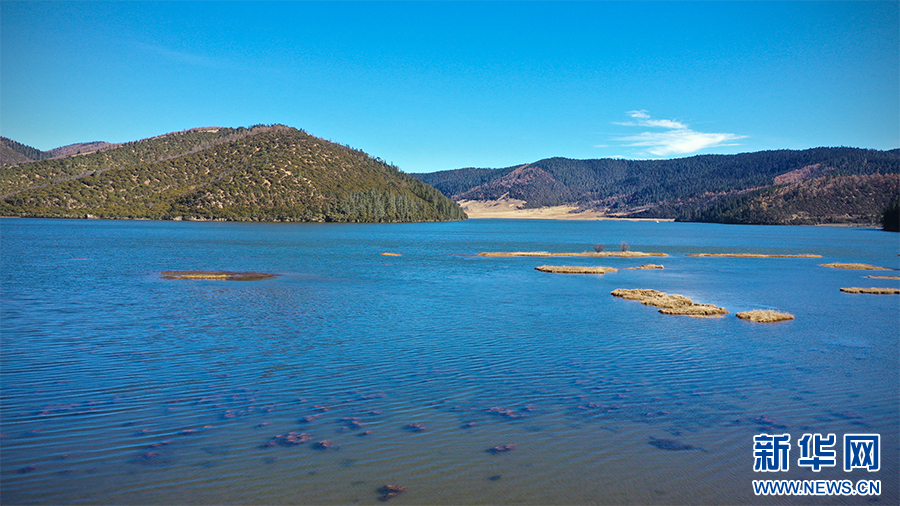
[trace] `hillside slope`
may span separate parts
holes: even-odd
[[[52,158],[58,158],[92,153],[103,150],[107,150],[118,146],[118,144],[99,141],[92,142],[71,144],[52,149],[46,152]]]
[[[0,137],[0,166],[15,165],[44,159],[53,156],[49,153],[41,151],[35,148],[17,142],[11,139],[4,137]]]
[[[800,151],[785,150],[729,155],[706,155],[670,160],[631,160],[613,159],[579,160],[552,158],[524,165],[497,169],[466,169],[414,175],[456,200],[495,201],[506,199],[526,201],[525,208],[568,205],[605,213],[610,216],[743,223],[779,223],[788,224],[844,223],[877,224],[885,206],[900,195],[900,150],[882,151],[847,148],[817,148]],[[778,212],[757,212],[763,204],[767,209],[782,209]],[[855,193],[855,198],[841,198]]]
[[[252,128],[202,128],[170,133],[150,138],[118,145],[113,148],[86,154],[76,153],[59,158],[47,159],[38,162],[0,168],[0,198],[5,198],[20,191],[92,175],[98,175],[111,169],[128,167],[175,158],[220,144],[260,133],[268,127],[254,127]],[[44,153],[49,156],[52,151]]]
[[[466,219],[460,207],[435,189],[358,150],[325,141],[296,129],[278,125],[239,129],[196,129],[125,144],[103,152],[0,169],[0,188],[4,193],[0,206],[3,215],[46,217],[75,217],[230,220],[247,221],[432,221]]]

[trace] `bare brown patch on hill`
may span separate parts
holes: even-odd
[[[779,175],[774,178],[774,184],[778,185],[796,183],[819,176],[826,172],[830,172],[831,169],[821,167],[821,164],[813,164]]]

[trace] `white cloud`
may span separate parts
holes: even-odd
[[[641,126],[657,127],[673,129],[687,129],[687,125],[676,121],[670,120],[649,120],[641,122]]]
[[[710,147],[729,146],[738,145],[728,142],[746,137],[728,133],[708,133],[696,132],[689,129],[679,129],[666,132],[646,132],[636,135],[617,138],[616,140],[630,142],[625,146],[638,147],[648,147],[647,151],[653,155],[664,156],[675,154],[687,154],[696,152]]]
[[[628,113],[631,117],[636,118],[645,119],[649,119],[650,117],[647,110],[641,110],[639,111],[629,111]]]
[[[693,153],[707,148],[738,145],[732,142],[747,137],[730,133],[707,133],[694,131],[686,124],[673,120],[653,120],[645,109],[626,112],[632,117],[639,120],[635,122],[615,123],[617,125],[668,129],[660,133],[648,131],[633,135],[619,137],[614,140],[630,143],[625,145],[631,147],[643,147],[648,148],[646,152],[657,156],[680,155]]]
[[[688,127],[682,123],[672,120],[656,120],[651,118],[646,110],[641,110],[639,111],[629,111],[627,114],[634,118],[638,119],[638,121],[630,122],[615,122],[614,124],[625,126],[631,126],[656,127],[674,129],[683,129]]]

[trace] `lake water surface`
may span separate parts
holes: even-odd
[[[450,223],[370,225],[214,223],[3,219],[0,223],[2,270],[0,374],[0,502],[8,504],[380,504],[377,488],[392,482],[408,488],[390,504],[898,504],[900,296],[842,294],[840,287],[898,287],[900,281],[864,278],[885,273],[823,268],[822,262],[860,262],[900,269],[898,235],[871,229],[597,221],[474,220]],[[844,472],[839,464],[816,473],[796,465],[803,433],[876,433],[881,435],[881,470]],[[756,497],[751,480],[766,479],[881,479],[880,497]],[[610,296],[615,288],[653,288],[728,308],[730,315],[711,319],[661,315],[652,307]],[[666,258],[486,258],[471,255],[484,251],[589,251],[598,243],[614,250],[624,240],[636,251],[668,253]],[[790,470],[782,473],[754,473],[753,435],[791,433]],[[163,270],[271,271],[277,278],[248,282],[165,280]],[[535,265],[601,265],[623,269],[651,262],[665,265],[664,270],[622,270],[604,275],[566,275],[535,272]],[[736,319],[734,312],[773,308],[795,314],[793,321],[765,325]],[[686,253],[813,253],[823,258],[695,258]],[[282,436],[292,433],[307,433],[309,440],[293,445]],[[658,439],[675,440],[692,449],[668,450]],[[511,451],[487,451],[508,444]]]

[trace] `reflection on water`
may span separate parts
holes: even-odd
[[[867,229],[723,226],[706,224],[473,220],[459,223],[393,225],[327,225],[25,220],[2,220],[2,435],[2,503],[379,504],[385,484],[407,488],[389,499],[398,504],[526,503],[531,504],[809,503],[808,498],[757,498],[750,487],[753,479],[881,479],[881,497],[832,497],[813,503],[898,503],[898,297],[840,294],[841,286],[897,286],[897,281],[863,278],[869,273],[821,268],[820,263],[846,260],[899,268],[897,235]],[[791,433],[793,442],[806,433],[881,433],[882,471],[826,469],[817,474],[793,465],[788,473],[762,477],[753,472],[752,436],[765,432]],[[622,270],[600,276],[549,274],[533,270],[543,264],[632,267],[646,262],[638,258],[488,258],[468,256],[481,251],[586,251],[596,244],[616,245],[624,241],[634,250],[666,252],[663,271]],[[732,313],[716,320],[659,315],[656,309],[608,295],[615,288],[653,288],[726,308]],[[160,279],[163,270],[271,271],[279,277],[253,282]],[[816,253],[822,259],[694,258],[683,255],[697,252]],[[732,314],[749,309],[775,309],[793,313],[797,320],[768,325],[738,320]]]

